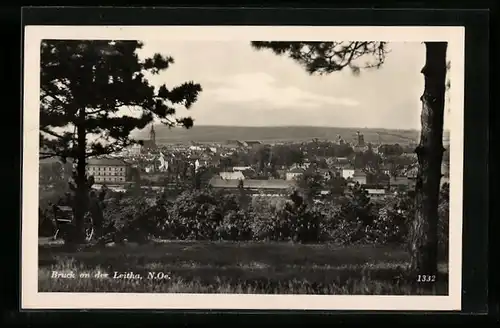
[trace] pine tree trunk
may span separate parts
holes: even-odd
[[[83,242],[85,238],[84,223],[84,217],[87,210],[88,190],[86,175],[86,131],[84,126],[85,118],[85,110],[81,108],[80,112],[79,123],[77,127],[77,177],[75,195],[75,210],[74,208],[76,229],[74,242],[79,243]]]
[[[443,145],[443,131],[445,96],[446,58],[447,42],[426,42],[426,62],[421,72],[425,79],[424,93],[421,97],[422,105],[420,142],[416,150],[419,166],[417,178],[415,203],[416,211],[413,223],[410,243],[411,249],[411,271],[415,275],[437,276],[437,251],[438,247],[437,232],[439,193],[441,174],[441,163],[444,150]]]

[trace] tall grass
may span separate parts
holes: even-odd
[[[407,259],[405,253],[394,250],[366,247],[336,249],[331,247],[284,244],[253,244],[249,245],[234,243],[220,245],[216,243],[166,243],[163,245],[108,248],[89,250],[78,253],[69,253],[56,248],[48,249],[41,249],[38,288],[40,292],[99,292],[142,293],[228,293],[261,294],[384,295],[400,295],[420,294],[447,295],[447,265],[441,265],[441,274],[431,288],[408,281],[405,277]],[[114,272],[133,272],[143,277],[142,279],[112,279]],[[62,272],[72,272],[77,276],[73,279],[51,277],[53,271]],[[169,278],[161,279],[147,279],[148,272],[164,272]],[[94,276],[98,273],[108,273],[108,278]],[[89,273],[88,277],[79,278],[80,273]]]

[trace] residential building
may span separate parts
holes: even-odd
[[[194,151],[201,151],[205,148],[198,145],[193,145],[189,147],[189,150]]]
[[[318,169],[317,172],[322,176],[324,180],[329,180],[336,176],[335,175],[331,170],[327,169]]]
[[[242,172],[238,171],[234,172],[220,172],[219,175],[221,179],[226,180],[244,180],[245,178],[245,177]]]
[[[297,169],[301,169],[306,170],[310,167],[311,163],[307,162],[303,162],[305,163],[297,163],[293,164],[290,168],[292,170]]]
[[[127,173],[129,168],[129,164],[122,160],[117,158],[93,158],[88,160],[87,166],[87,170],[88,174],[93,176],[96,183],[102,184],[106,183],[111,184],[122,184],[127,182]]]
[[[278,169],[277,172],[277,176],[278,174],[279,179],[281,179],[285,180],[286,178],[286,170],[282,169]]]
[[[209,185],[213,188],[237,192],[242,188],[247,191],[249,195],[270,196],[283,196],[288,194],[291,188],[295,187],[296,185],[295,181],[290,181],[277,179],[267,180],[256,180],[252,179],[240,180],[225,180],[218,177],[214,177],[209,181]]]
[[[416,179],[407,177],[408,176],[397,176],[395,177],[391,177],[389,183],[391,187],[410,189],[416,188],[415,187],[416,183]]]
[[[259,141],[244,141],[243,143],[245,147],[249,148],[253,148],[261,145],[262,143]]]
[[[239,148],[244,147],[243,143],[237,140],[229,140],[222,146],[225,148],[226,148],[230,149],[235,150]]]
[[[327,165],[331,168],[338,169],[340,170],[341,169],[344,167],[351,166],[347,157],[327,157],[326,160]]]
[[[248,166],[235,166],[234,168],[233,166],[233,171],[236,172],[241,172],[246,171],[253,170],[252,167]]]
[[[365,190],[367,191],[369,196],[374,197],[382,197],[387,195],[387,193],[385,189],[383,188],[366,188]]]
[[[142,150],[142,146],[138,144],[133,144],[135,145],[130,146],[129,150],[129,154],[133,156],[135,156],[140,155]]]
[[[360,170],[355,170],[351,178],[356,184],[356,182],[359,183],[361,185],[366,185],[367,183],[367,174],[364,172]]]
[[[381,173],[388,175],[390,175],[392,170],[392,166],[389,164],[383,164],[380,169]]]
[[[346,179],[352,178],[354,176],[355,170],[352,166],[348,166],[350,167],[344,167],[341,172],[343,178]]]
[[[303,175],[304,174],[304,170],[302,169],[296,168],[287,172],[286,175],[285,180],[289,181],[294,180]]]

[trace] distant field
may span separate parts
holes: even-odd
[[[408,254],[403,250],[392,247],[359,246],[341,247],[330,245],[303,245],[286,243],[182,242],[175,241],[141,245],[126,245],[84,250],[80,252],[65,250],[63,245],[39,245],[39,292],[158,292],[239,293],[352,294],[447,294],[447,263],[440,263],[440,275],[432,290],[424,290],[419,286],[414,286],[402,276],[408,261]],[[141,275],[143,279],[128,280],[93,278],[96,271],[110,273],[132,271]],[[52,271],[73,271],[78,277],[81,272],[89,272],[91,277],[82,279],[51,279]],[[165,273],[169,279],[147,280],[148,272]]]
[[[411,141],[417,142],[419,135],[419,131],[415,130],[397,130],[353,128],[321,127],[295,126],[291,127],[284,126],[276,127],[249,127],[215,126],[195,126],[188,130],[180,128],[169,129],[166,127],[159,125],[155,127],[157,142],[161,144],[182,143],[193,141],[202,143],[209,142],[224,142],[228,140],[255,140],[267,142],[292,141],[306,141],[315,138],[322,140],[336,140],[339,134],[345,141],[352,141],[355,137],[356,132],[359,130],[364,136],[366,142],[378,143],[380,141],[386,143],[407,143]],[[137,137],[147,139],[149,131],[147,129],[137,134]]]

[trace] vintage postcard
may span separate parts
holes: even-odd
[[[26,26],[24,44],[22,269],[22,308],[27,309],[264,309],[343,310],[461,310],[464,27],[113,26]]]

